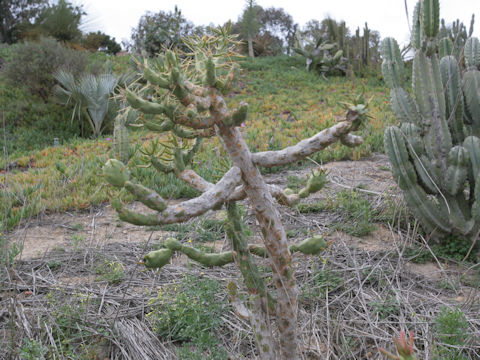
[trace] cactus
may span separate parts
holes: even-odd
[[[393,176],[404,193],[406,202],[425,230],[440,240],[452,235],[470,239],[473,248],[480,225],[478,214],[480,195],[477,190],[480,172],[480,116],[480,49],[477,38],[469,38],[466,42],[464,53],[466,68],[462,78],[457,59],[452,54],[452,43],[447,37],[438,41],[439,23],[438,0],[421,0],[416,4],[412,34],[412,43],[415,49],[413,65],[413,97],[404,88],[404,69],[399,54],[398,44],[391,37],[382,41],[382,53],[383,57],[382,72],[387,85],[391,90],[391,103],[394,111],[403,124],[399,127],[393,126],[386,129],[384,136],[385,149],[392,165]],[[437,54],[444,55],[440,60]]]
[[[127,125],[132,123],[136,120],[137,116],[136,111],[131,110],[126,112],[118,114],[115,118],[114,124],[113,141],[113,150],[115,157],[121,161],[125,164],[127,164],[129,160],[130,156],[129,135]]]
[[[286,191],[274,185],[267,185],[260,173],[259,167],[279,166],[298,161],[338,141],[349,146],[356,146],[362,143],[362,138],[349,133],[356,130],[366,116],[366,106],[361,104],[352,105],[347,112],[345,120],[293,146],[277,151],[251,153],[237,127],[248,119],[248,104],[240,103],[236,109],[229,109],[222,95],[229,92],[237,73],[237,65],[230,60],[236,43],[226,28],[219,28],[210,36],[192,38],[186,42],[192,50],[192,58],[182,61],[175,52],[169,51],[159,56],[154,67],[146,61],[141,74],[145,84],[142,89],[128,88],[124,93],[131,107],[142,113],[154,115],[154,119],[145,120],[144,127],[160,134],[169,133],[141,150],[145,161],[160,172],[172,173],[202,194],[196,198],[171,205],[154,191],[136,183],[124,163],[111,159],[104,166],[105,177],[112,185],[123,188],[155,213],[138,213],[129,209],[116,198],[111,203],[121,219],[136,225],[151,226],[183,222],[225,205],[227,210],[226,232],[232,250],[217,254],[207,254],[181,243],[175,239],[167,239],[162,248],[146,255],[143,261],[148,268],[161,268],[167,265],[173,253],[181,253],[205,266],[220,266],[230,263],[237,263],[250,296],[246,301],[250,320],[257,344],[259,356],[263,359],[299,359],[296,334],[297,288],[293,274],[292,253],[301,252],[306,255],[317,255],[328,246],[321,236],[315,235],[297,244],[289,245],[273,199],[282,205],[295,206],[301,198],[320,190],[326,184],[326,172],[313,171],[305,187],[297,193]],[[218,135],[233,165],[216,184],[208,182],[189,167],[202,139]],[[247,198],[250,202],[263,235],[264,245],[248,245],[241,218],[235,202]],[[253,255],[268,258],[272,268],[272,285],[268,287],[257,268]],[[276,314],[276,329],[271,325],[270,318]],[[147,89],[149,100],[143,98],[143,89]]]
[[[439,53],[442,57],[446,55],[443,51],[445,43],[443,45],[441,42],[448,40],[450,46],[448,55],[456,56],[457,60],[461,60],[461,56],[464,48],[468,39],[472,36],[474,25],[474,13],[472,15],[468,32],[466,26],[458,19],[451,24],[451,26],[447,27],[444,19],[441,20],[441,24],[439,32],[437,36],[440,40],[439,47]]]
[[[321,38],[320,38],[314,42],[307,39],[302,38],[299,32],[296,33],[296,40],[297,46],[293,48],[295,52],[305,57],[306,61],[306,67],[307,71],[313,69],[318,71],[324,77],[329,72],[335,70],[341,70],[344,74],[346,70],[345,65],[345,59],[343,56],[343,49],[336,50],[334,49],[342,43],[332,43],[325,41]],[[307,41],[307,45],[303,44]]]
[[[351,51],[348,52],[351,53],[350,60],[352,63],[355,74],[364,75],[375,72],[380,62],[379,59],[379,55],[378,46],[370,44],[372,32],[369,28],[366,22],[363,31],[363,35],[360,35],[360,28],[356,28],[355,35],[351,37]]]

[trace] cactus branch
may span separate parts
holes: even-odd
[[[189,220],[223,204],[228,198],[229,194],[234,190],[239,178],[240,170],[236,167],[232,167],[216,185],[196,198],[182,202],[178,204],[168,206],[165,210],[158,214],[154,214],[144,215],[127,209],[119,202],[112,203],[119,214],[120,218],[123,220],[137,225],[152,226],[182,222]]]
[[[363,142],[361,137],[350,134],[353,120],[356,120],[359,115],[352,112],[347,116],[347,120],[339,123],[329,128],[323,130],[310,138],[302,140],[295,145],[276,151],[270,151],[254,153],[251,155],[254,163],[259,166],[267,167],[286,165],[304,159],[304,158],[324,149],[330,145],[338,141],[349,144],[351,146],[357,146]]]

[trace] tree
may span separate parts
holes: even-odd
[[[103,51],[109,54],[115,55],[117,53],[121,51],[121,47],[115,40],[115,38],[112,38],[108,35],[102,32],[98,31],[96,32],[91,32],[85,35],[82,39],[82,44],[86,49],[94,52],[99,51]]]
[[[86,14],[81,6],[75,6],[67,1],[65,0],[59,0],[56,5],[52,5],[44,9],[39,15],[34,25],[34,30],[45,36],[51,36],[62,42],[70,42],[81,38],[82,33],[80,27],[81,18]]]
[[[247,39],[248,45],[248,53],[250,57],[254,57],[253,40],[255,36],[258,32],[260,28],[260,24],[258,20],[258,8],[254,0],[247,0],[247,4],[241,19],[242,28],[242,32],[243,36]]]
[[[9,43],[9,44],[17,42],[19,39],[22,26],[31,25],[37,17],[48,5],[48,0],[0,0],[0,43]]]
[[[291,15],[287,13],[281,8],[276,8],[272,7],[265,9],[259,7],[258,19],[260,26],[260,33],[263,35],[267,34],[280,40],[282,47],[285,47],[287,53],[289,54],[291,49],[294,45],[295,38],[296,26]]]
[[[190,35],[194,27],[193,23],[184,18],[180,10],[176,6],[173,12],[168,12],[161,11],[155,14],[148,12],[142,16],[137,27],[132,32],[133,47],[140,52],[146,52],[149,56],[153,56],[160,52],[163,48],[173,48],[186,49],[181,40],[184,37]]]

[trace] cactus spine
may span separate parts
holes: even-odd
[[[407,203],[426,231],[433,233],[439,239],[453,234],[473,241],[480,228],[480,222],[474,209],[478,209],[480,197],[475,189],[480,181],[480,141],[477,137],[480,133],[480,73],[477,68],[480,63],[480,50],[477,39],[471,38],[466,41],[465,52],[465,63],[467,68],[462,78],[457,59],[453,55],[452,44],[449,39],[436,40],[439,29],[439,0],[421,0],[416,4],[412,34],[412,43],[415,49],[413,65],[413,99],[403,87],[404,69],[400,59],[398,45],[394,39],[388,38],[382,42],[383,65],[382,70],[386,83],[391,90],[392,108],[402,123],[401,127],[388,127],[384,136],[385,149],[392,165],[393,176],[403,191]],[[437,52],[442,56],[440,61]]]
[[[327,246],[322,236],[313,236],[290,247],[274,201],[292,207],[302,198],[321,189],[326,181],[326,174],[322,171],[312,173],[305,188],[296,193],[266,184],[258,167],[278,166],[298,161],[322,149],[328,144],[338,141],[349,146],[358,146],[362,141],[360,137],[351,134],[365,118],[366,104],[353,104],[347,112],[345,120],[296,145],[277,151],[254,153],[250,152],[237,126],[246,121],[249,107],[243,102],[235,109],[230,109],[221,95],[229,92],[236,74],[236,65],[230,61],[235,44],[227,29],[220,28],[212,36],[188,39],[188,45],[193,49],[194,65],[190,60],[183,63],[174,52],[169,51],[159,56],[155,67],[146,64],[141,75],[146,81],[150,100],[143,99],[142,88],[125,90],[125,96],[132,107],[142,113],[155,115],[155,119],[146,121],[144,125],[152,131],[171,135],[142,149],[144,157],[157,171],[174,174],[202,194],[196,198],[171,205],[154,191],[136,183],[124,163],[112,159],[103,167],[107,181],[130,192],[139,201],[156,212],[147,215],[130,210],[118,200],[113,200],[112,204],[122,220],[138,225],[149,226],[183,222],[226,205],[228,217],[226,228],[232,250],[219,254],[206,254],[172,239],[166,241],[163,248],[146,255],[144,261],[146,266],[156,268],[166,266],[174,253],[179,252],[206,266],[219,266],[233,262],[238,265],[250,296],[247,300],[248,316],[254,332],[259,355],[263,359],[298,359],[296,328],[297,290],[292,263],[292,252],[301,252],[307,255],[316,255]],[[208,182],[188,167],[199,147],[202,139],[218,134],[233,165],[216,184]],[[235,202],[246,198],[250,201],[263,236],[264,246],[248,244]],[[275,291],[271,291],[258,272],[253,255],[267,257],[272,267],[272,285]],[[276,329],[272,331],[271,316],[276,316]],[[235,297],[233,285],[230,294]]]

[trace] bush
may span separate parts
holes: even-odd
[[[59,138],[61,143],[67,141],[76,136],[82,135],[81,124],[77,121],[71,121],[71,117],[72,109],[59,104],[45,103],[40,99],[29,94],[26,90],[7,86],[0,82],[0,148],[5,148],[10,156],[14,153],[23,153],[28,151],[41,149],[47,146],[53,146],[53,138]],[[3,164],[0,160],[0,166]]]
[[[31,93],[37,95],[46,100],[50,94],[55,83],[53,76],[54,72],[62,69],[70,72],[77,76],[85,70],[88,62],[88,58],[86,54],[81,52],[65,48],[53,38],[43,38],[38,42],[26,42],[13,47],[6,58],[3,73],[5,78],[12,84],[17,87],[21,85],[27,87]]]

